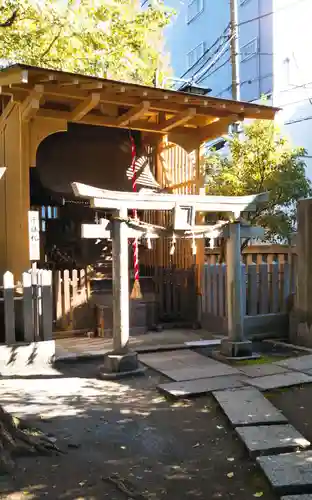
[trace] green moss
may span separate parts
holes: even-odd
[[[242,360],[235,362],[236,365],[241,366],[256,365],[267,364],[275,362],[282,359],[285,359],[285,356],[279,355],[281,356],[276,356],[264,355],[260,357],[261,358],[246,360]]]

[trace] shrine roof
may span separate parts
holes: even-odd
[[[199,144],[224,134],[231,123],[245,119],[273,119],[278,109],[268,106],[235,101],[171,90],[109,80],[101,78],[18,64],[1,69],[0,74],[1,95],[11,96],[13,101],[28,104],[27,109],[30,117],[37,116],[45,118],[58,118],[73,122],[102,126],[124,128],[165,135],[187,135],[190,142]]]

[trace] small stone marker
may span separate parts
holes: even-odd
[[[275,453],[289,452],[299,448],[303,449],[308,447],[310,444],[292,425],[289,424],[285,425],[272,425],[256,426],[240,427],[236,429],[237,432],[252,456]]]
[[[276,361],[276,365],[287,368],[289,370],[301,371],[305,372],[307,370],[312,370],[312,355],[305,355],[298,357],[294,358],[290,358],[277,362]]]
[[[239,370],[247,376],[250,377],[259,377],[279,374],[288,371],[287,368],[278,365],[274,363],[267,363],[265,364],[260,364],[241,366],[240,365]]]
[[[312,457],[312,450],[308,450],[297,453],[296,452],[278,455],[262,456],[257,458],[258,463],[262,469],[273,488],[277,489],[279,494],[284,495],[300,494],[307,490],[312,491],[312,469],[311,465]]]
[[[285,496],[281,497],[281,500],[312,500],[312,494],[304,494],[302,495],[295,495]]]
[[[243,382],[244,378],[239,376],[231,375],[229,376],[225,376],[208,378],[178,382],[174,382],[165,384],[162,384],[157,387],[160,391],[164,392],[174,397],[178,398],[197,395],[219,390],[238,388],[244,386]]]
[[[232,424],[235,426],[242,426],[260,424],[266,425],[269,424],[287,423],[286,417],[276,408],[275,408],[257,389],[240,389],[233,391],[223,391],[213,392],[213,395],[222,408]]]
[[[263,391],[268,390],[299,385],[306,383],[312,383],[312,376],[299,372],[291,371],[283,373],[270,376],[258,377],[252,378],[247,382]]]

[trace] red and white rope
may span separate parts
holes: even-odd
[[[136,193],[137,191],[137,179],[135,166],[136,162],[136,149],[135,142],[133,137],[130,132],[131,150],[131,159],[132,181],[132,191]],[[135,282],[139,282],[139,265],[138,244],[138,240],[134,239],[132,243],[133,252],[133,256],[134,262],[133,260],[134,270],[134,278]],[[134,219],[138,219],[137,210],[133,208],[132,215]]]

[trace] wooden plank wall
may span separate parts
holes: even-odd
[[[167,187],[169,192],[180,194],[196,194],[198,189],[198,167],[195,153],[188,154],[184,149],[177,145],[166,142],[162,142],[155,153],[156,173],[156,179],[162,187]],[[177,240],[175,246],[175,252],[171,256],[170,251],[172,244],[172,240],[160,240],[152,242],[153,250],[141,249],[140,262],[146,266],[152,267],[157,266],[166,267],[175,266],[179,268],[187,269],[193,266],[196,262],[196,256],[192,255],[192,240]],[[147,222],[167,227],[172,225],[172,214],[170,211],[156,212],[146,212],[144,214],[144,220]],[[197,245],[201,244],[197,241]]]

